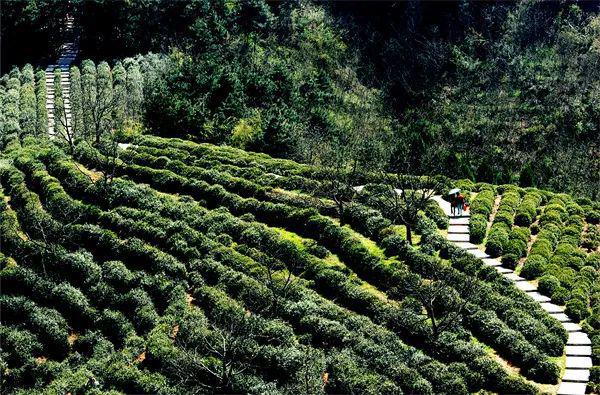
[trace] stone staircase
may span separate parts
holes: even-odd
[[[471,254],[481,259],[487,265],[493,267],[505,277],[513,282],[515,286],[540,304],[540,306],[561,323],[569,335],[565,349],[566,359],[566,366],[557,394],[562,395],[585,395],[592,365],[592,356],[591,342],[587,334],[583,331],[579,324],[573,322],[564,312],[564,307],[551,303],[550,298],[539,293],[536,286],[516,274],[512,269],[504,267],[499,259],[492,258],[476,245],[470,242],[468,225],[470,216],[468,212],[460,216],[452,216],[449,202],[445,201],[440,195],[432,197],[440,206],[449,218],[448,239]]]
[[[48,65],[45,70],[46,78],[46,89],[47,93],[46,102],[46,107],[48,114],[48,132],[50,137],[55,137],[55,126],[56,122],[63,122],[67,128],[71,128],[70,80],[69,68],[71,64],[77,56],[78,50],[78,44],[73,27],[73,16],[67,16],[65,24],[65,36],[69,39],[60,47],[60,56],[55,64]],[[55,119],[55,98],[54,75],[55,69],[60,69],[60,85],[63,98],[66,119],[60,120]]]

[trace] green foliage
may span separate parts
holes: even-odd
[[[472,243],[478,244],[482,243],[485,237],[487,230],[487,226],[488,222],[487,217],[481,214],[477,214],[473,213],[470,218],[469,223],[469,229],[470,239]]]

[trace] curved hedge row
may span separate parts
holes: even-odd
[[[309,229],[310,235],[330,235],[325,241],[331,241],[327,246],[335,249],[348,244],[340,240],[331,239],[333,230],[344,233],[342,229],[335,225],[331,224],[324,218],[312,220],[305,215],[314,215],[307,211],[295,213],[293,209],[278,205],[270,205],[258,201],[242,199],[229,194],[223,190],[215,189],[197,182],[191,183],[184,178],[164,170],[153,170],[135,165],[128,165],[122,164],[121,169],[136,180],[142,180],[153,185],[158,185],[159,189],[174,188],[186,191],[212,205],[216,206],[225,204],[235,213],[239,215],[244,213],[251,212],[262,220],[280,226],[290,227],[301,233]],[[358,248],[344,250],[345,247],[338,251],[347,263],[357,262],[358,266],[352,266],[362,277],[381,285],[385,285],[390,277],[386,275],[374,275],[373,269],[381,270],[385,267],[375,261],[371,264],[365,266],[364,262],[372,261],[367,252],[361,252]],[[557,374],[554,368],[538,377],[544,376],[543,380],[556,380]],[[516,353],[531,353],[523,348]],[[511,344],[504,344],[506,351],[510,348]],[[535,358],[545,359],[543,354]],[[527,364],[528,358],[520,358]]]
[[[169,225],[162,223],[160,228],[141,221],[138,226],[119,219],[117,223],[113,221],[118,219],[112,213],[108,212],[101,215],[97,213],[100,217],[99,220],[104,223],[108,223],[107,220],[111,222],[113,227],[117,226],[122,229],[130,228],[127,232],[135,232],[138,234],[141,232],[149,232],[146,237],[156,237],[158,234],[150,234],[152,231],[160,229],[169,228]],[[445,386],[449,385],[448,382],[453,380],[456,381],[457,377],[451,380],[447,377],[441,376],[445,380],[436,380],[439,386],[442,382],[446,382]],[[189,256],[188,253],[181,251],[181,246],[177,247],[177,244],[171,244],[168,248],[174,248],[179,250],[181,255]],[[135,215],[137,217],[136,213],[129,210],[119,209],[118,211],[123,214]],[[160,220],[160,217],[154,216],[147,212],[144,212],[142,218],[155,217],[154,220]],[[185,231],[185,234],[193,233],[194,232],[191,228]],[[63,201],[63,204],[69,205],[74,204],[73,202]],[[53,189],[58,192],[58,186],[54,188],[43,188],[48,190]],[[202,244],[210,242],[208,240],[197,241]],[[46,182],[52,182],[51,178],[46,177]],[[257,300],[253,299],[253,304],[257,304]],[[219,247],[211,247],[212,250]],[[442,367],[441,365],[436,369],[438,370]],[[420,388],[420,392],[423,392],[423,388]],[[197,239],[200,236],[196,236],[193,238]],[[413,387],[412,391],[418,390]],[[115,218],[111,220],[108,218],[110,217]],[[133,226],[133,229],[128,227]],[[62,198],[66,200],[66,197]],[[228,254],[231,254],[231,250]],[[454,391],[456,391],[455,387]]]
[[[470,239],[472,243],[477,244],[482,243],[486,235],[488,221],[493,209],[495,198],[495,191],[491,188],[488,188],[481,190],[471,202],[469,226]]]

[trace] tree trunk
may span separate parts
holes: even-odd
[[[412,230],[410,224],[405,224],[406,230],[406,237],[409,244],[409,245],[413,245],[412,238]]]
[[[345,225],[344,212],[344,203],[342,200],[338,200],[334,195],[334,199],[333,199],[336,204],[339,218],[340,222],[340,226],[344,226]]]

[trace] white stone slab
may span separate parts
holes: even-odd
[[[562,381],[558,389],[557,395],[585,395],[586,391],[587,384],[585,383],[570,382]]]
[[[469,221],[469,218],[449,218],[449,224],[452,225],[468,225]]]
[[[589,338],[586,333],[580,332],[570,332],[568,338],[567,345],[591,345],[591,342]]]
[[[511,280],[512,281],[516,282],[525,281],[525,279],[519,276],[513,272],[505,274],[505,277]]]
[[[564,310],[564,308],[555,304],[546,302],[547,303],[541,303],[540,306],[546,311],[550,313],[556,313],[563,312]]]
[[[590,356],[592,355],[592,351],[591,346],[577,346],[567,345],[565,351],[566,349],[566,355],[571,356]]]
[[[566,330],[570,332],[578,332],[582,330],[581,326],[575,323],[571,322],[563,322],[562,324],[565,329]]]
[[[525,292],[534,291],[538,290],[537,289],[536,287],[529,283],[525,281],[520,281],[522,282],[516,282],[515,285],[517,288]]]
[[[469,234],[453,233],[449,233],[447,237],[448,240],[451,241],[458,241],[467,242],[471,239],[470,238]]]
[[[499,260],[492,258],[484,258],[483,260],[484,264],[488,265],[489,266],[501,266],[501,262]]]
[[[562,379],[563,381],[578,382],[582,382],[586,383],[589,381],[590,371],[586,369],[566,369]]]
[[[532,291],[534,292],[527,292],[528,297],[529,296],[537,302],[541,303],[546,302],[550,302],[551,299],[548,297],[543,295],[538,292]]]
[[[468,250],[468,252],[475,256],[475,257],[483,259],[484,258],[489,258],[489,255],[482,251],[478,249],[476,250]]]
[[[566,359],[566,365],[565,365],[567,369],[588,369],[592,367],[592,360],[590,357],[578,356],[567,356]]]
[[[454,244],[459,247],[467,250],[478,249],[478,248],[476,245],[469,242],[455,242]]]
[[[565,314],[561,312],[559,313],[554,313],[550,314],[551,316],[559,321],[563,322],[567,322],[570,321],[570,318]]]
[[[495,267],[498,272],[502,274],[507,274],[512,272],[512,270],[501,266],[497,266]]]
[[[469,232],[469,227],[466,225],[450,225],[448,229],[448,233],[461,233],[468,234]]]

